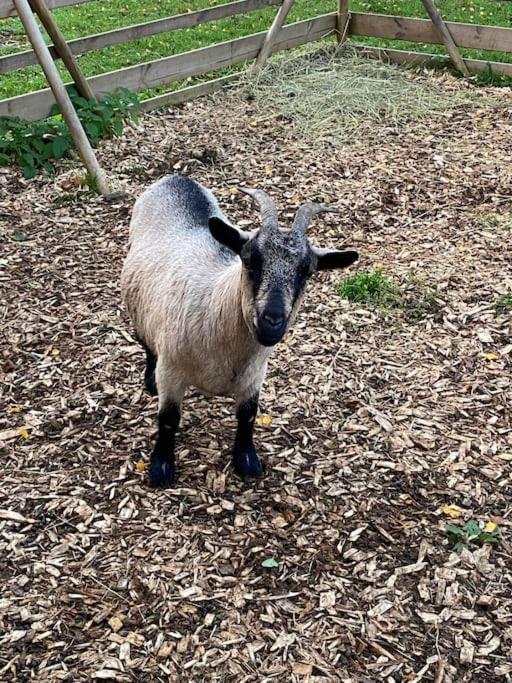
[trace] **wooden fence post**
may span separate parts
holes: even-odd
[[[110,190],[104,174],[96,158],[93,150],[71,101],[55,64],[45,43],[28,2],[28,0],[13,0],[19,17],[25,28],[26,32],[45,74],[52,91],[61,109],[64,118],[70,130],[80,156],[89,173],[96,183],[98,191],[103,195],[109,194]]]
[[[52,40],[56,51],[64,63],[73,79],[79,93],[83,97],[87,99],[96,101],[96,97],[80,69],[73,54],[70,49],[60,30],[47,6],[45,0],[29,0],[32,9],[36,12],[48,34]]]
[[[448,28],[442,17],[436,7],[433,0],[422,0],[424,6],[432,21],[436,27],[454,65],[465,77],[469,77],[469,71],[464,61],[461,56],[458,48],[454,41]]]
[[[256,60],[256,68],[262,68],[266,62],[278,35],[289,12],[295,0],[283,0],[283,1],[265,38],[262,46]]]
[[[341,44],[345,41],[348,35],[348,32],[350,16],[349,6],[350,0],[338,0],[337,25],[337,35],[336,33],[337,42]]]

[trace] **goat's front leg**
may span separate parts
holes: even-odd
[[[156,442],[151,457],[149,471],[149,479],[151,487],[170,487],[176,480],[175,456],[175,438],[179,425],[181,414],[180,408],[184,392],[183,387],[177,387],[163,368],[159,358],[156,370],[156,382],[159,396],[158,431]]]
[[[253,443],[253,434],[254,426],[258,405],[259,394],[257,391],[248,399],[238,402],[236,415],[237,419],[237,429],[233,451],[233,466],[236,473],[243,478],[262,476],[263,472],[262,466]]]

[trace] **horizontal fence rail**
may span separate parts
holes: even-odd
[[[91,51],[159,34],[197,26],[204,23],[223,19],[232,16],[247,13],[270,6],[280,5],[281,0],[238,0],[240,1],[219,5],[213,7],[118,29],[69,41],[67,43],[73,54],[78,55]],[[7,73],[11,71],[38,63],[34,50],[30,50],[0,57],[0,73]],[[52,45],[50,50],[54,59],[59,56]]]
[[[47,0],[46,3],[49,9],[56,9],[67,6],[78,5],[93,1],[94,0]],[[17,16],[17,13],[14,4],[11,0],[0,0],[0,19]]]
[[[442,44],[442,41],[435,27],[429,19],[425,19],[362,13],[351,13],[349,29],[350,35],[389,39],[434,44]],[[449,22],[445,23],[458,47],[507,52],[512,52],[512,29],[506,28]]]
[[[449,66],[451,58],[447,55],[426,53],[395,49],[374,47],[362,45],[355,45],[354,47],[361,56],[375,58],[394,63],[407,65],[411,66],[420,65],[428,67]],[[512,77],[512,63],[489,61],[468,58],[464,57],[464,61],[470,72],[484,74],[490,72],[495,75],[501,76]]]
[[[88,81],[94,92],[99,95],[123,87],[137,92],[191,77],[197,76],[255,58],[260,50],[267,32],[263,31],[255,34],[134,66],[92,77]],[[336,29],[336,14],[328,14],[285,26],[281,30],[272,51],[280,51],[318,40]],[[55,101],[49,88],[24,95],[0,101],[0,116],[20,116],[32,120],[46,117]]]

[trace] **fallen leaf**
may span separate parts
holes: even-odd
[[[485,356],[486,359],[491,361],[494,360],[498,359],[499,357],[497,354],[493,353],[486,353]]]
[[[6,409],[7,414],[12,414],[21,412],[22,408],[20,405],[9,405]]]
[[[142,472],[146,470],[146,464],[143,460],[139,460],[136,464],[136,466],[135,466],[137,471]]]
[[[461,516],[462,512],[461,508],[460,508],[456,505],[444,505],[441,510],[444,514],[448,515],[453,518],[456,518]]]

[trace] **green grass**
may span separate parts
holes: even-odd
[[[339,295],[354,303],[367,304],[382,306],[396,305],[400,298],[400,288],[394,283],[379,269],[374,269],[368,272],[363,272],[352,275],[345,278],[338,284],[337,291]]]
[[[257,12],[170,33],[163,34],[92,52],[79,57],[78,61],[86,76],[90,76],[231,39],[268,28],[276,11],[275,6]],[[85,4],[55,11],[54,15],[66,38],[71,39],[218,4],[224,0],[145,0],[98,0]],[[504,26],[511,26],[510,0],[438,0],[439,8],[449,20]],[[0,80],[0,99],[47,87],[41,68],[33,66],[2,76]],[[420,0],[352,0],[352,10],[411,16],[427,17]],[[0,47],[0,54],[8,54],[29,48],[20,20],[0,20],[0,29],[4,45]],[[295,21],[336,10],[336,0],[297,0],[287,22]],[[420,50],[443,54],[445,48],[404,42],[357,38],[358,43]],[[474,50],[463,50],[464,54],[472,57],[512,62],[512,54],[493,53]]]
[[[508,294],[505,294],[499,297],[495,305],[495,313],[497,316],[504,315],[508,313],[512,313],[512,293]]]
[[[399,313],[403,322],[410,324],[416,324],[428,317],[435,317],[440,313],[443,300],[441,293],[427,284],[422,278],[409,277],[402,287],[386,276],[379,267],[367,272],[361,272],[344,278],[337,286],[337,293],[344,298],[354,303],[379,309],[386,314],[393,310]]]

